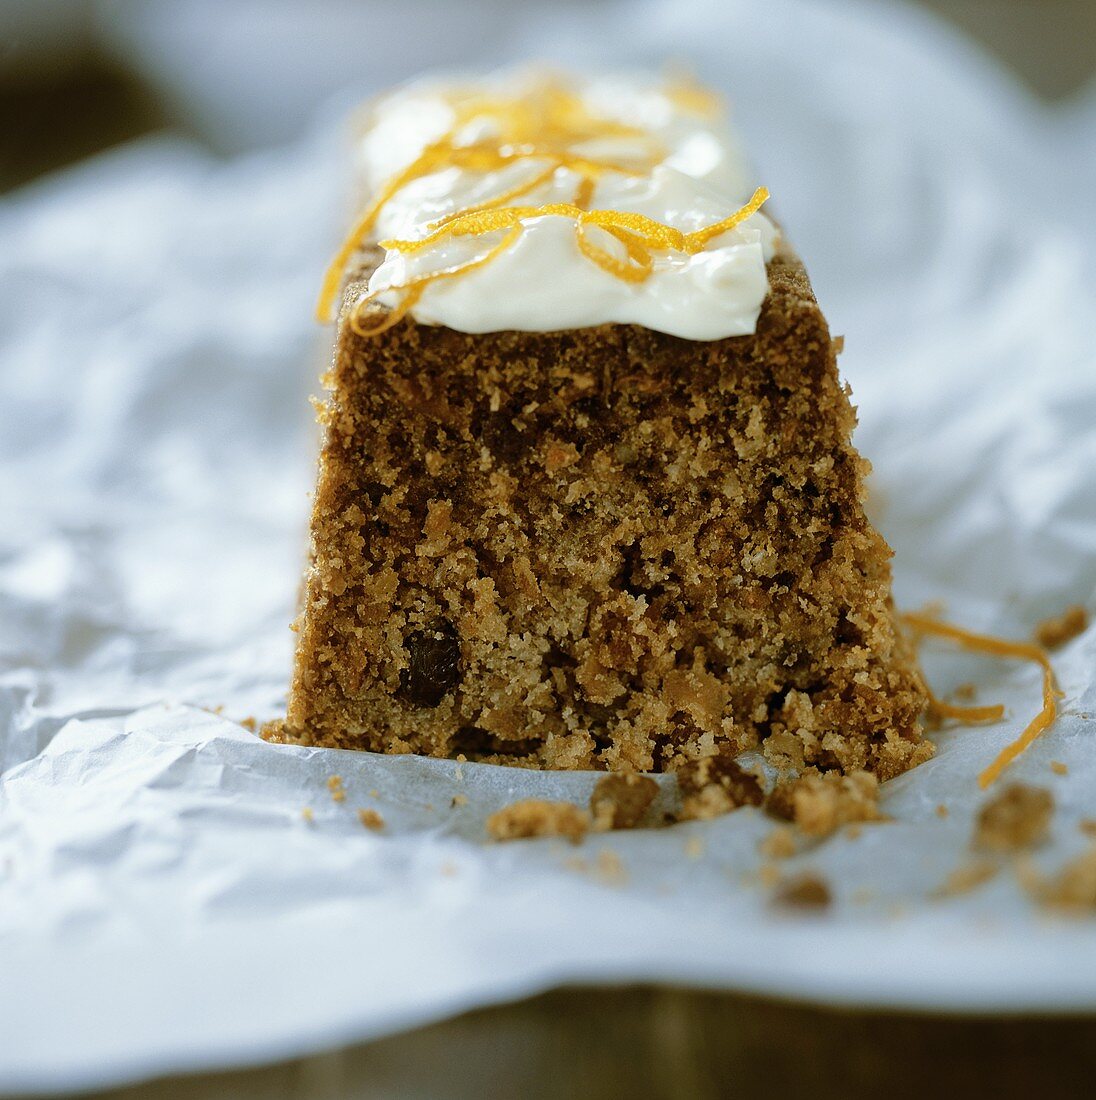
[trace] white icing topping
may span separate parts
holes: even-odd
[[[625,281],[592,262],[577,246],[574,218],[560,214],[528,217],[516,243],[486,264],[453,278],[430,283],[410,311],[417,321],[468,332],[564,330],[613,322],[632,323],[693,340],[710,340],[753,332],[768,286],[766,265],[775,250],[779,232],[762,213],[755,213],[696,253],[656,250],[652,273],[642,282]],[[728,218],[749,199],[752,185],[743,157],[721,118],[702,117],[678,108],[671,93],[651,80],[617,76],[590,80],[575,87],[589,113],[642,129],[644,138],[615,134],[570,147],[586,157],[633,163],[651,150],[652,139],[662,153],[653,167],[638,176],[609,171],[599,176],[589,208],[639,213],[687,233]],[[451,86],[425,82],[397,91],[374,105],[369,126],[357,145],[358,165],[367,192],[374,193],[456,123]],[[546,161],[528,158],[483,173],[448,166],[411,181],[384,204],[371,235],[379,239],[418,240],[428,235],[431,222],[488,200],[544,171]],[[413,253],[390,248],[369,282],[369,291],[390,307],[399,303],[399,288],[421,275],[473,261],[499,242],[501,231],[482,236],[447,237]],[[540,186],[505,205],[537,206],[573,202],[581,175],[564,166]],[[528,73],[499,76],[476,83],[476,89],[492,96],[514,97],[536,76]],[[491,119],[475,118],[458,131],[461,143],[493,136]],[[624,259],[624,246],[595,228],[597,246]]]

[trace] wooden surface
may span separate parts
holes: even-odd
[[[1096,1094],[1096,1019],[979,1019],[842,1012],[721,994],[639,987],[622,989],[562,989],[513,1005],[482,1010],[403,1035],[326,1054],[257,1069],[159,1081],[102,1094],[108,1100],[404,1100],[573,1097],[588,1100],[621,1097],[690,1100],[730,1097],[884,1098],[891,1100],[988,1096],[996,1100],[1083,1096]]]

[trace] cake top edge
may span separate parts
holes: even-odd
[[[756,185],[718,96],[689,79],[630,72],[581,77],[539,67],[523,67],[476,78],[419,80],[370,101],[355,118],[353,156],[365,206],[328,272],[318,312],[327,320],[352,260],[364,248],[378,246],[383,256],[350,312],[350,323],[361,335],[376,335],[408,316],[419,322],[469,332],[571,330],[611,323],[635,324],[696,341],[752,334],[768,289],[766,266],[780,248],[780,231],[760,210],[769,193]]]

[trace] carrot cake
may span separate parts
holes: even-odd
[[[419,82],[368,106],[354,147],[364,210],[329,274],[320,312],[338,315],[335,354],[321,419],[325,426],[288,716],[277,736],[309,744],[479,759],[529,767],[659,771],[759,748],[775,766],[895,775],[932,754],[919,726],[925,688],[893,615],[888,547],[863,513],[864,462],[850,443],[856,416],[835,364],[841,340],[831,336],[802,264],[763,204],[715,97],[696,86],[641,77],[571,78],[526,71],[465,83]]]

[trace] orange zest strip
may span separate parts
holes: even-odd
[[[664,93],[678,109],[705,118],[711,118],[719,115],[723,108],[723,101],[719,95],[699,83],[691,73],[670,71],[663,88]]]
[[[624,245],[629,261],[620,259],[591,241],[586,233],[586,225],[597,224],[581,217],[575,224],[576,242],[583,255],[609,273],[624,281],[636,283],[644,281],[653,271],[653,259],[642,243],[637,243],[637,238],[626,231],[615,231],[609,226],[600,226]]]
[[[473,212],[489,209],[526,193],[547,180],[558,168],[566,168],[583,174],[584,178],[611,171],[627,175],[639,175],[643,167],[579,156],[541,146],[512,148],[483,143],[467,146],[456,146],[451,132],[425,148],[415,161],[389,180],[355,222],[326,270],[316,311],[317,320],[324,324],[331,319],[331,311],[348,263],[375,224],[382,209],[397,193],[414,180],[447,167],[457,167],[475,171],[490,172],[518,161],[541,158],[551,159],[551,163],[540,175],[492,200],[449,216],[449,219]],[[444,224],[447,219],[442,219],[434,225]]]
[[[515,199],[521,197],[540,186],[549,182],[555,174],[558,166],[554,164],[531,176],[528,180],[478,204],[462,209],[458,214],[472,214],[498,208]],[[453,220],[456,215],[451,214],[428,224],[432,232],[441,228]]]
[[[482,116],[493,118],[503,123],[506,131],[519,136],[538,136],[548,133],[563,133],[572,142],[607,137],[647,137],[641,129],[627,124],[593,115],[579,96],[568,90],[562,80],[555,76],[545,76],[530,94],[513,98],[498,98],[473,91],[462,96],[457,106],[458,116],[463,123]]]
[[[374,295],[367,295],[357,301],[350,315],[349,323],[354,332],[363,337],[373,337],[395,326],[421,298],[426,284],[422,283],[389,289],[403,292],[403,295],[395,307],[387,312],[378,324],[371,326],[362,326],[360,318],[362,308],[374,300],[382,291]]]
[[[941,700],[929,692],[929,711],[938,718],[948,718],[969,724],[992,723],[999,721],[1005,717],[1005,707],[1000,704],[967,707],[954,705]]]
[[[1057,718],[1057,699],[1061,694],[1057,687],[1053,669],[1046,651],[1034,643],[1016,642],[971,632],[916,613],[906,613],[902,619],[916,632],[944,638],[971,652],[1031,661],[1040,665],[1043,670],[1043,707],[1014,742],[1007,746],[979,776],[979,785],[984,789],[994,782]],[[936,702],[935,706],[948,708],[937,713],[970,721],[989,721],[988,712],[1003,709],[990,707],[962,708]],[[984,712],[985,717],[977,717],[978,712]]]
[[[593,198],[596,184],[595,180],[589,176],[584,176],[579,183],[573,200],[573,204],[580,209],[584,210],[588,209]]]
[[[331,308],[340,286],[349,259],[359,247],[376,221],[383,206],[408,183],[425,173],[445,144],[444,139],[426,147],[416,160],[388,180],[356,221],[326,270],[316,311],[317,320],[324,324],[330,320]]]
[[[466,212],[462,211],[441,221],[438,228],[424,237],[416,240],[388,239],[379,242],[382,248],[399,251],[408,254],[418,252],[448,237],[477,236],[514,226],[529,218],[556,215],[579,218],[586,213],[571,204],[556,203],[539,206],[515,206]]]
[[[769,195],[765,188],[758,188],[749,202],[729,217],[706,228],[686,234],[675,228],[638,213],[609,210],[585,210],[576,204],[552,203],[539,206],[496,206],[487,204],[451,215],[434,223],[433,231],[418,240],[388,239],[380,241],[381,247],[406,253],[418,252],[448,237],[476,236],[508,228],[527,219],[545,216],[563,216],[574,220],[578,247],[586,257],[609,273],[625,281],[642,283],[653,271],[652,250],[669,250],[692,254],[701,251],[710,240],[734,228],[758,209]],[[604,230],[624,245],[629,262],[622,260],[591,241],[586,230],[589,225]]]
[[[515,243],[523,231],[522,225],[517,222],[503,238],[486,253],[468,262],[420,276],[403,285],[379,288],[370,291],[357,300],[350,316],[350,325],[354,332],[363,337],[374,336],[392,327],[401,320],[419,299],[428,285],[438,280],[454,277],[486,265]],[[360,322],[361,309],[382,295],[390,292],[403,293],[400,301],[377,326],[363,327]]]
[[[686,235],[686,250],[690,252],[700,251],[711,240],[735,228],[745,220],[760,209],[771,195],[765,187],[758,187],[748,202],[731,216],[705,228]]]

